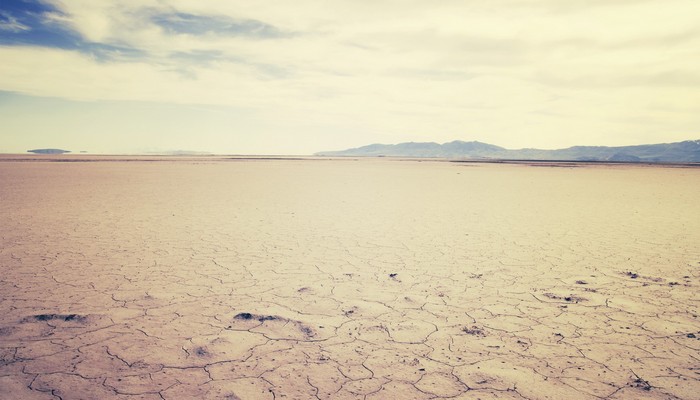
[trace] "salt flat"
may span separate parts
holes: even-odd
[[[88,157],[5,157],[0,162],[0,393],[2,399],[496,399],[697,399],[700,392],[700,295],[700,169],[620,165],[484,164],[382,159],[300,160],[233,160],[221,158],[93,158],[93,162],[40,162],[36,160],[85,161]]]

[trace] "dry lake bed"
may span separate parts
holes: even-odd
[[[335,159],[118,158],[78,156],[3,156],[0,160],[0,399],[693,399],[700,397],[700,168],[634,165],[563,164],[494,164],[382,159]]]

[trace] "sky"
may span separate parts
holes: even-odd
[[[330,0],[324,1],[116,0],[0,0],[0,152],[22,152],[36,148],[56,148],[94,153],[135,153],[186,150],[228,154],[308,154],[371,144],[428,141],[476,140],[509,148],[561,148],[576,145],[628,145],[700,139],[700,0]]]

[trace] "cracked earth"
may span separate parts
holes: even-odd
[[[568,165],[564,168],[385,160],[231,160],[211,158],[143,160],[96,159],[91,162],[39,162],[6,157],[0,166],[0,399],[17,399],[697,399],[700,392],[700,323],[698,319],[700,262],[700,169],[638,166]],[[31,160],[76,160],[69,156]]]

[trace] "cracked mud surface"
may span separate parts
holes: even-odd
[[[700,323],[698,319],[700,264],[700,169],[633,166],[587,166],[579,168],[532,168],[526,165],[461,164],[386,160],[299,160],[231,161],[205,159],[156,162],[0,162],[0,399],[187,399],[697,399],[700,392]]]

